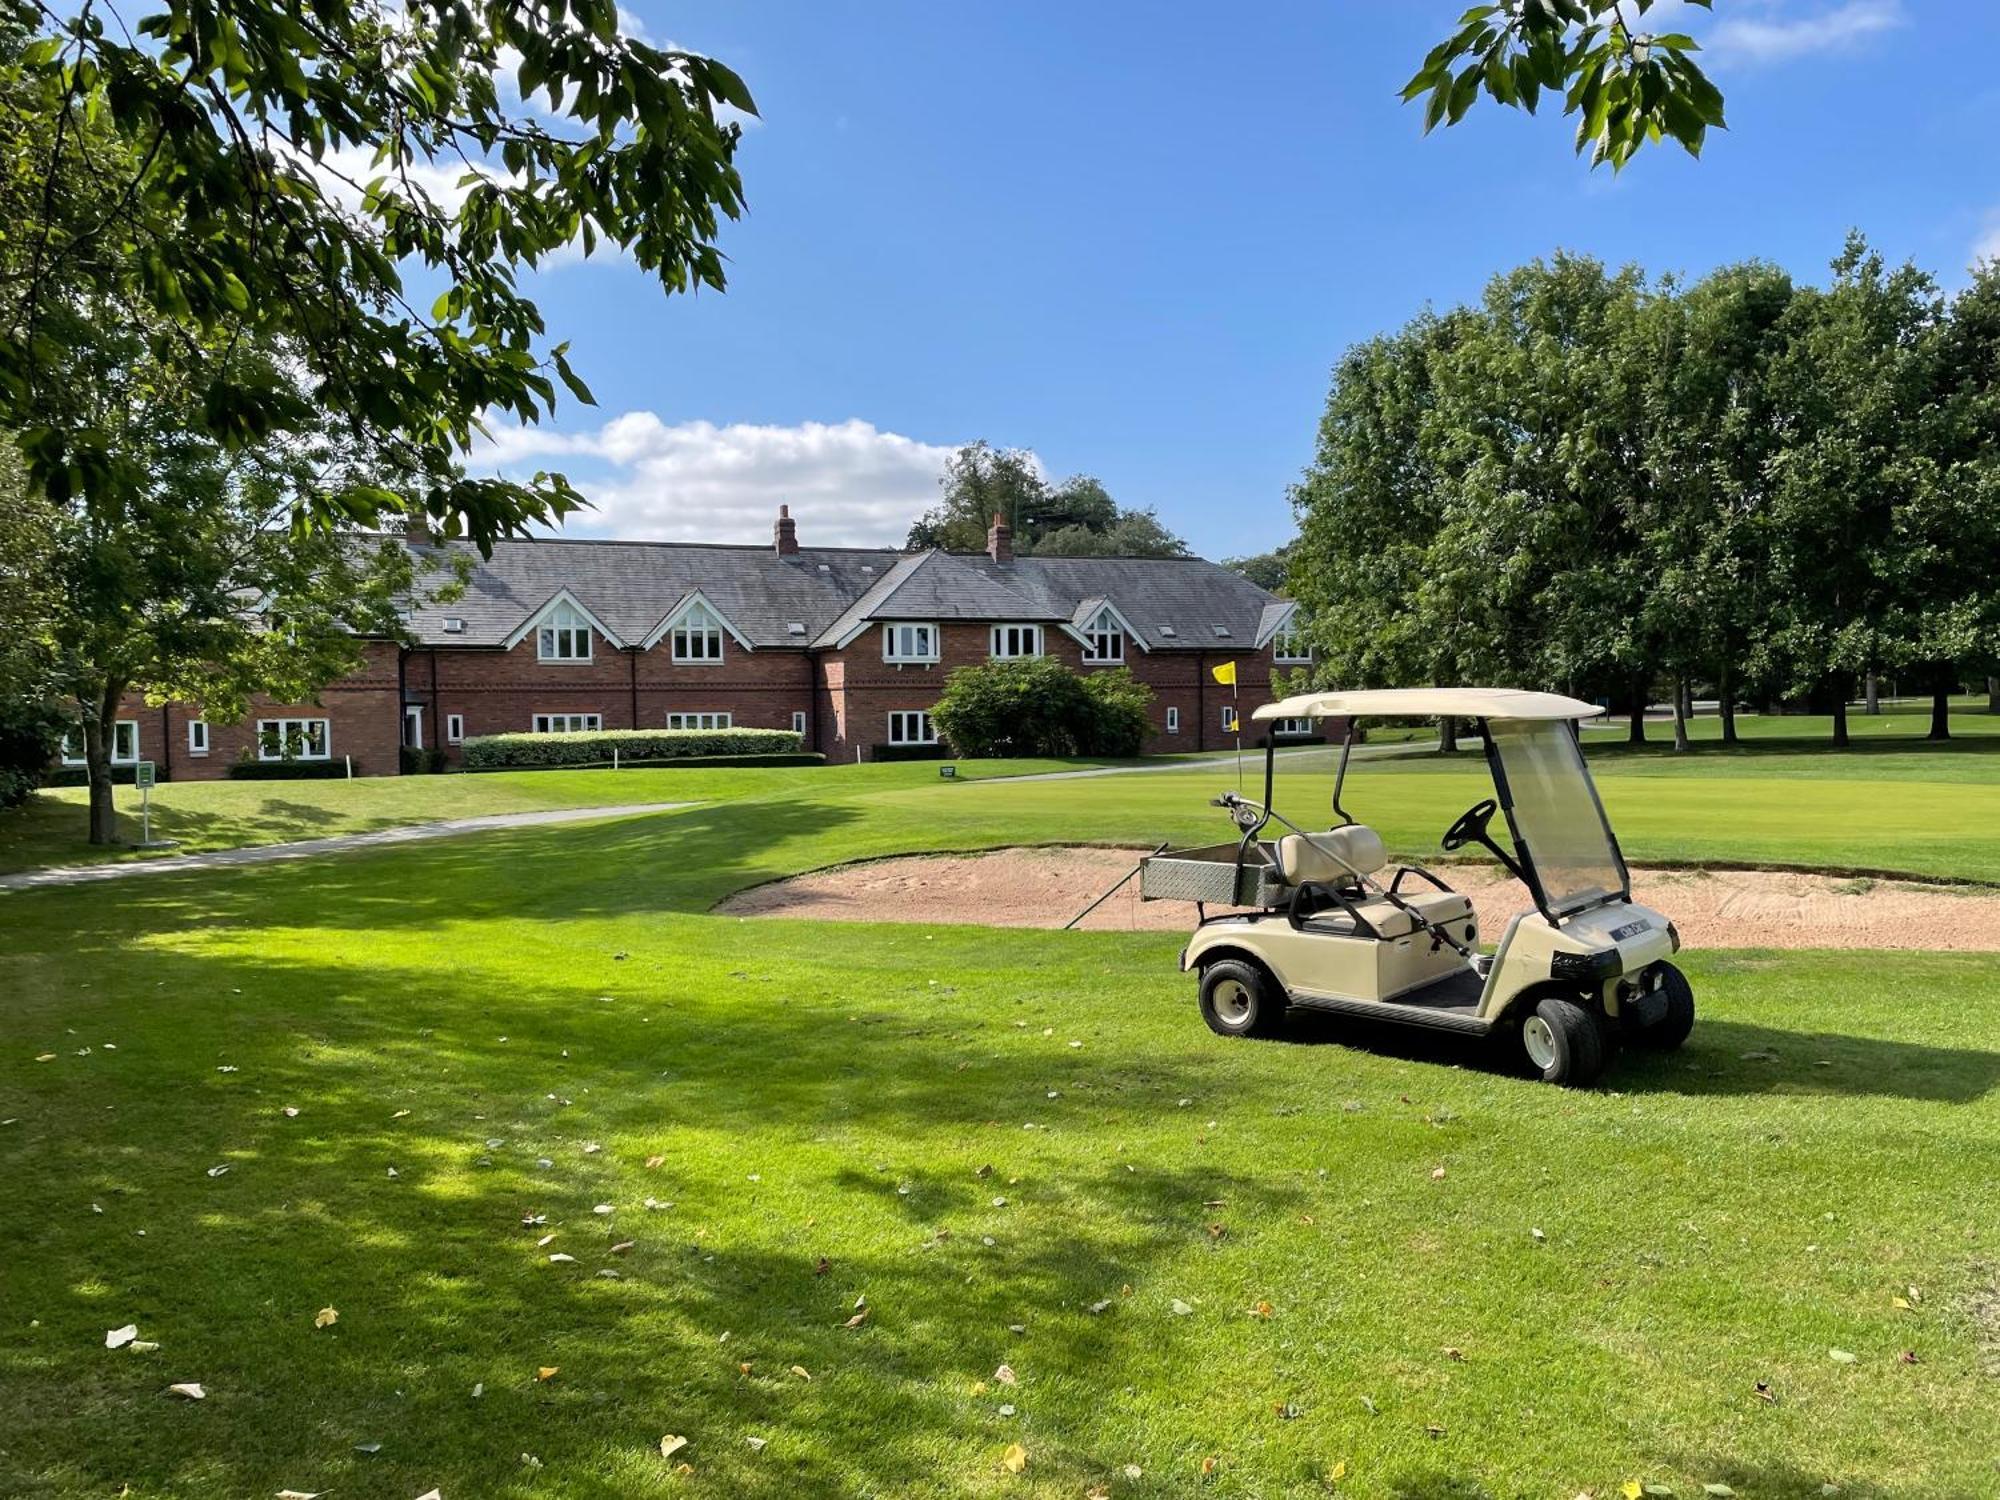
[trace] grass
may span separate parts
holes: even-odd
[[[873,785],[807,780],[669,815],[500,833],[295,865],[0,897],[0,1165],[14,1228],[0,1278],[0,1494],[152,1497],[318,1491],[353,1497],[568,1496],[1327,1495],[1413,1500],[1615,1493],[1626,1480],[1755,1496],[1908,1499],[1993,1493],[2000,1412],[2000,1230],[1989,1197],[2000,1168],[2000,962],[1978,956],[1691,954],[1704,1019],[1681,1055],[1626,1058],[1607,1091],[1568,1094],[1518,1079],[1486,1051],[1315,1026],[1290,1045],[1221,1042],[1201,1029],[1169,935],[731,922],[702,914],[731,889],[806,867],[902,849],[1217,826],[1194,776],[940,787],[888,766]],[[1988,829],[1997,785],[1760,781],[1715,811],[1716,778],[1606,775],[1607,797],[1639,848],[1869,847],[1829,815]],[[1434,833],[1466,800],[1458,772],[1371,769],[1397,841]],[[1919,842],[1941,867],[1978,843],[1940,830]],[[155,1352],[107,1351],[103,1333],[131,1321]],[[657,1455],[664,1433],[688,1436],[685,1474]],[[206,1385],[199,1405],[162,1394],[186,1379]]]

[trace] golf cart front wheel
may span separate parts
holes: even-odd
[[[1585,1086],[1596,1080],[1604,1064],[1603,1037],[1595,1017],[1575,1001],[1551,995],[1540,1000],[1522,1023],[1522,1046],[1530,1064],[1544,1081],[1569,1086]]]
[[[1652,1025],[1641,1027],[1631,1032],[1629,1039],[1634,1045],[1657,1051],[1669,1051],[1679,1048],[1689,1036],[1695,1020],[1695,1005],[1691,985],[1683,973],[1672,963],[1663,961],[1655,966],[1660,978],[1659,988],[1666,1001],[1666,1013]]]
[[[1271,1036],[1282,1023],[1285,1004],[1268,975],[1251,963],[1227,958],[1204,966],[1201,976],[1199,1002],[1202,1017],[1211,1030],[1224,1037]]]

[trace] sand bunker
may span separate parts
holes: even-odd
[[[1642,869],[1633,871],[1634,899],[1672,916],[1689,948],[1744,947],[2000,951],[2000,891],[1771,872],[1706,872]],[[897,858],[828,869],[745,891],[716,908],[721,915],[1059,928],[1135,863],[1141,851],[1080,848],[1013,848],[973,854]],[[1467,865],[1440,869],[1441,877],[1474,899],[1483,932],[1496,939],[1508,919],[1527,904],[1524,890],[1494,866]],[[1179,902],[1140,902],[1134,880],[1079,925],[1095,930],[1186,930],[1193,922],[1193,907]]]

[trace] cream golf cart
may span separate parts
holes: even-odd
[[[1272,1035],[1292,1007],[1476,1036],[1516,1036],[1530,1064],[1548,1081],[1581,1086],[1594,1080],[1620,1041],[1664,1049],[1680,1046],[1694,1024],[1690,985],[1669,959],[1679,948],[1678,932],[1663,915],[1631,902],[1629,876],[1578,746],[1575,723],[1600,711],[1591,704],[1554,694],[1503,689],[1412,689],[1313,693],[1260,707],[1252,720],[1345,719],[1346,725],[1332,797],[1334,828],[1312,832],[1274,810],[1275,735],[1266,734],[1263,802],[1228,793],[1216,799],[1240,830],[1234,842],[1152,855],[1141,867],[1141,897],[1194,901],[1198,925],[1181,958],[1182,968],[1200,973],[1200,1010],[1211,1029],[1227,1037]],[[1491,954],[1483,953],[1472,903],[1437,875],[1415,864],[1390,869],[1382,838],[1347,814],[1342,798],[1359,719],[1447,716],[1476,723],[1497,795],[1468,808],[1442,836],[1446,852],[1479,844],[1525,885],[1535,908],[1512,918]],[[1489,825],[1504,812],[1511,850],[1495,840]],[[1286,831],[1273,839],[1262,836],[1274,821]]]

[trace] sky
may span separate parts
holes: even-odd
[[[778,503],[788,503],[807,545],[899,545],[953,448],[976,439],[1032,450],[1050,477],[1091,473],[1124,505],[1150,507],[1204,556],[1269,550],[1293,534],[1287,489],[1310,458],[1331,368],[1346,347],[1433,308],[1475,299],[1489,276],[1559,249],[1686,275],[1755,257],[1818,281],[1850,228],[1957,287],[1978,255],[2000,253],[2000,7],[1987,0],[1715,0],[1713,11],[1661,0],[1646,26],[1697,34],[1730,119],[1696,162],[1672,147],[1648,148],[1617,178],[1571,153],[1573,122],[1477,104],[1460,126],[1427,136],[1397,91],[1463,8],[1462,0],[1289,0],[1245,6],[906,0],[678,4],[625,0],[647,37],[717,56],[741,73],[760,106],[738,152],[749,211],[722,231],[728,291],[670,296],[627,261],[570,256],[529,279],[549,325],[598,397],[530,430],[496,425],[474,468],[565,471],[596,504],[567,535],[766,542]]]

